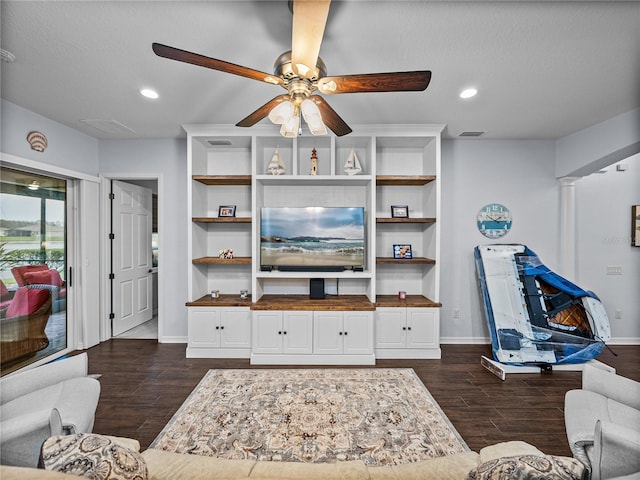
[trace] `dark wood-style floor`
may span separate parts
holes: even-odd
[[[563,409],[565,392],[581,386],[581,373],[557,371],[538,374],[509,374],[504,382],[480,366],[480,355],[491,356],[490,345],[442,345],[442,360],[378,360],[378,367],[412,367],[471,449],[477,451],[485,446],[503,441],[522,440],[536,446],[547,454],[571,456],[564,429]],[[93,432],[139,439],[143,449],[147,448],[209,369],[236,368],[280,368],[276,367],[252,367],[248,360],[218,359],[186,359],[184,344],[160,344],[153,340],[113,339],[88,350],[90,373],[101,373],[102,389]],[[599,360],[617,369],[618,373],[640,381],[640,346],[614,346],[617,356],[605,350]]]

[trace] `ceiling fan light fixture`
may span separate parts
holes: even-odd
[[[280,131],[281,135],[287,138],[292,138],[297,137],[299,133],[300,123],[300,119],[299,112],[295,112],[286,122],[282,124]]]
[[[323,122],[320,111],[317,105],[311,99],[305,99],[301,105],[302,114],[309,128],[310,132],[314,135],[327,135],[327,130]]]
[[[272,123],[277,124],[283,125],[293,116],[294,112],[294,106],[292,102],[288,100],[285,100],[272,109],[269,113],[268,118]]]

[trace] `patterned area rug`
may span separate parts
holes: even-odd
[[[150,447],[168,451],[231,459],[250,459],[264,461],[288,461],[323,463],[360,459],[368,465],[383,465],[407,463],[469,451],[465,443],[412,369],[248,369],[244,370],[210,370],[154,441]]]

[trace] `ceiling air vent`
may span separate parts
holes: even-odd
[[[482,136],[482,135],[487,132],[481,131],[464,131],[459,134],[460,137],[477,137]]]
[[[231,146],[232,144],[231,140],[227,139],[215,139],[211,140],[208,140],[209,145],[214,146]]]
[[[108,134],[135,134],[136,132],[132,129],[121,123],[116,120],[104,119],[80,119],[79,121],[96,129]]]

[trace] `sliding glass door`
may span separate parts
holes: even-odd
[[[66,349],[68,344],[67,293],[67,199],[68,193],[67,180],[3,167],[0,171],[0,282],[1,296],[0,317],[1,357],[0,370],[3,375]]]

